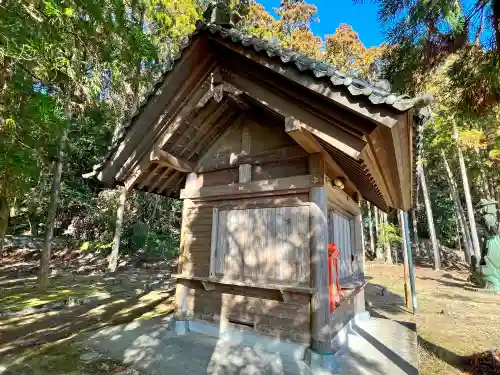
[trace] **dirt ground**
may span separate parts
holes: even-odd
[[[0,265],[0,374],[48,375],[79,374],[138,374],[133,370],[99,354],[89,352],[78,344],[80,337],[87,332],[106,326],[172,313],[173,307],[173,286],[168,269],[130,267],[122,269],[114,275],[105,274],[101,265],[73,272],[79,265],[67,264],[64,272],[54,273],[48,293],[40,294],[36,291],[36,278],[31,271],[35,259],[25,263],[11,257],[12,263]],[[472,355],[500,347],[500,296],[466,289],[468,275],[466,270],[453,269],[435,272],[430,267],[416,267],[416,276],[419,310],[415,316],[407,312],[404,301],[403,266],[368,262],[366,266],[367,279],[366,298],[367,306],[373,316],[380,316],[396,320],[416,323],[420,347],[420,374],[425,375],[446,375],[469,374],[464,368],[458,369]],[[481,375],[500,374],[500,367],[498,372],[480,372]]]
[[[156,264],[138,268],[126,263],[114,274],[105,273],[106,261],[99,256],[89,260],[89,255],[75,251],[56,252],[54,256],[53,269],[48,291],[40,294],[36,289],[36,277],[37,259],[31,256],[34,250],[20,249],[3,254],[0,265],[0,375],[42,375],[93,374],[97,375],[114,374],[133,375],[139,373],[99,354],[90,352],[78,343],[87,332],[104,327],[172,313],[174,293],[170,267],[158,268]]]
[[[449,270],[435,271],[427,267],[416,267],[416,286],[418,298],[418,314],[412,315],[406,311],[404,297],[403,267],[399,265],[389,265],[377,263],[367,263],[365,271],[369,283],[366,290],[366,302],[372,314],[400,321],[416,322],[420,349],[420,374],[425,375],[452,375],[462,373],[455,367],[468,360],[468,356],[478,353],[500,348],[500,294],[492,294],[464,289],[469,285],[467,281],[468,273],[464,270]],[[497,372],[485,372],[480,374],[500,374],[500,367]]]

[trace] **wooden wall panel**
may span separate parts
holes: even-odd
[[[192,319],[197,319],[232,328],[265,335],[274,338],[291,341],[302,344],[308,344],[310,340],[310,300],[308,295],[302,295],[292,303],[288,303],[270,298],[269,291],[257,291],[246,288],[232,288],[228,286],[222,292],[217,290],[211,291],[205,291],[200,284],[191,283],[188,295],[188,309],[187,316]]]
[[[253,154],[273,149],[275,149],[287,146],[293,146],[296,144],[294,140],[285,133],[284,123],[280,126],[275,125],[271,126],[265,124],[261,124],[251,119],[246,119],[249,129],[251,138],[250,153]]]
[[[183,259],[184,259],[182,268],[180,272],[188,275],[201,276],[208,276],[210,260],[210,247],[212,223],[212,208],[200,207],[188,207],[187,211],[185,223],[183,223],[184,235]]]
[[[225,137],[223,142],[221,142],[220,146],[217,150],[213,150],[214,153],[218,153],[231,152],[238,153],[241,151],[242,129],[242,124],[238,127]]]
[[[260,197],[234,200],[204,201],[193,203],[192,201],[186,209],[185,221],[182,223],[184,234],[183,244],[181,257],[182,261],[181,269],[178,272],[188,275],[208,277],[210,269],[210,261],[212,230],[212,216],[214,207],[220,208],[223,215],[229,209],[249,209],[259,207],[280,207],[284,205],[293,206],[308,206],[308,194],[297,194],[295,195],[269,197]],[[273,253],[273,246],[269,239],[262,236],[254,236],[252,241],[255,241],[256,245],[265,248],[268,242],[268,252]],[[275,269],[270,269],[266,270],[262,269],[258,272],[262,274],[268,273],[274,276]],[[270,218],[264,217],[262,221],[266,227],[271,227]],[[228,235],[221,230],[218,234],[218,238],[223,238]],[[222,268],[218,269],[217,273],[222,273]],[[249,230],[254,233],[254,228]],[[225,253],[225,247],[221,251]]]
[[[298,206],[296,207],[259,208],[231,210],[219,210],[216,253],[217,268],[219,276],[238,279],[267,280],[309,284],[310,255],[309,244],[309,206]],[[221,273],[221,265],[223,265],[223,269]]]
[[[269,163],[260,165],[256,165],[252,166],[252,181],[262,180],[295,176],[300,175],[304,175],[308,174],[308,158],[299,158],[301,159],[291,160],[287,162],[275,163]]]
[[[328,215],[329,237],[329,243],[333,243],[336,244],[339,251],[339,276],[340,280],[345,279],[353,275],[352,256],[354,253],[353,240],[354,236],[352,220],[340,214],[332,209],[329,209]]]
[[[238,183],[238,168],[233,168],[231,169],[219,170],[217,171],[201,173],[198,176],[198,187],[203,187],[223,185],[227,185],[231,184]]]

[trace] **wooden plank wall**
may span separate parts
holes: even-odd
[[[310,342],[310,296],[294,294],[289,302],[284,302],[281,293],[277,291],[222,285],[211,291],[206,291],[200,282],[190,281],[181,281],[189,285],[187,317],[229,326],[233,328],[266,335],[270,337],[305,344]],[[264,210],[267,216],[276,211],[276,218],[273,222],[283,227],[281,238],[288,236],[286,229],[288,216],[293,220],[300,220],[300,210],[309,208],[309,198],[307,193],[282,196],[260,197],[232,200],[221,200],[193,202],[186,210],[183,246],[181,252],[183,262],[179,272],[187,275],[208,277],[210,272],[210,260],[212,229],[212,215],[215,207],[226,216],[231,212],[252,212],[255,216]],[[263,247],[266,240],[262,235],[251,240],[252,245]],[[309,261],[301,264],[308,268],[297,271],[309,278]],[[297,243],[304,234],[296,237],[292,236],[292,244]],[[244,258],[246,262],[251,263],[254,252]],[[308,257],[306,253],[301,257]],[[259,272],[264,272],[258,268]]]
[[[206,200],[189,201],[182,226],[184,235],[181,247],[181,264],[179,272],[185,275],[209,277],[212,240],[212,229],[217,242],[215,256],[223,257],[230,255],[239,261],[228,265],[220,261],[214,272],[220,275],[230,269],[229,273],[247,278],[273,280],[297,284],[299,279],[304,285],[309,285],[310,262],[308,233],[309,229],[308,215],[309,205],[308,192],[278,196],[256,197],[232,200],[216,197]],[[293,294],[284,303],[283,296],[279,291],[220,284],[210,291],[205,290],[200,281],[178,280],[180,284],[186,285],[189,289],[186,317],[197,319],[270,336],[303,344],[310,344],[310,294]],[[261,125],[257,120],[247,117],[243,124],[228,135],[217,149],[202,162],[202,166],[211,165],[221,165],[218,170],[198,173],[197,188],[236,184],[239,179],[239,168],[219,161],[242,152],[242,128],[249,130],[251,140],[246,151],[251,155],[296,145],[292,139],[285,133],[283,123]],[[251,166],[251,181],[288,177],[308,174],[308,160],[305,156],[279,162],[271,161]],[[292,260],[293,267],[281,267],[274,262]],[[217,216],[218,228],[212,227],[212,215]],[[299,229],[299,233],[291,233],[294,226]]]
[[[331,209],[330,208],[328,213],[329,239],[329,243],[332,243],[336,244],[340,254],[339,261],[339,278],[341,281],[353,275],[352,257],[353,253],[353,242],[354,236],[352,219],[346,217]]]
[[[309,243],[309,206],[242,209],[232,210],[218,210],[216,257],[216,275],[237,279],[246,279],[264,281],[310,284],[309,265],[310,258]]]
[[[251,290],[247,288],[230,286],[224,286],[212,291],[206,291],[199,283],[184,281],[189,286],[188,301],[188,318],[205,321],[239,330],[262,334],[274,338],[305,344],[310,343],[310,301],[308,295],[295,295],[293,299],[286,303],[280,300],[281,294],[277,291],[266,291],[255,289]]]

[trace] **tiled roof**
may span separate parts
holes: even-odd
[[[294,64],[298,70],[306,74],[311,74],[317,78],[328,82],[334,87],[345,87],[352,96],[365,96],[372,104],[389,106],[399,111],[404,112],[412,108],[422,108],[427,106],[433,97],[427,95],[419,98],[411,98],[407,95],[399,95],[390,92],[390,85],[385,79],[374,84],[347,74],[324,62],[313,59],[287,48],[282,48],[275,42],[251,36],[235,29],[228,29],[199,20],[196,24],[195,31],[181,40],[179,53],[170,61],[166,65],[166,69],[146,97],[115,139],[100,163],[93,166],[93,171],[83,176],[87,178],[96,176],[104,167],[114,153],[134,122],[142,113],[150,99],[156,95],[169,73],[173,68],[176,61],[182,57],[183,51],[189,47],[193,38],[204,33],[209,33],[214,36],[227,40],[266,55],[270,58],[279,59],[284,66]]]

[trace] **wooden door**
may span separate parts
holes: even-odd
[[[332,209],[328,210],[329,243],[336,244],[339,251],[339,258],[338,262],[339,266],[339,279],[341,280],[353,276],[353,265],[352,258],[354,246],[354,223],[352,219],[342,215]]]
[[[295,207],[281,207],[246,209],[234,209],[218,210],[213,224],[218,229],[212,233],[214,246],[212,260],[215,264],[215,276],[237,279],[246,279],[264,281],[277,281],[285,283],[298,283],[309,284],[310,257],[309,236],[309,206],[297,206]]]

